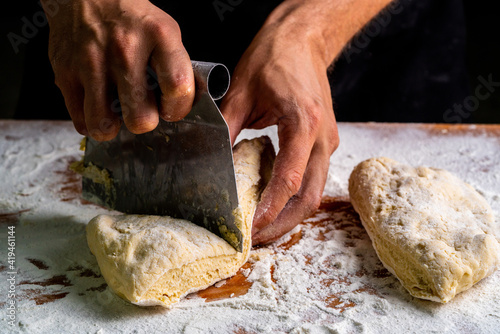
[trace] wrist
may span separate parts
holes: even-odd
[[[305,48],[311,52],[311,56],[327,69],[340,52],[345,44],[342,45],[339,38],[332,38],[332,32],[333,28],[331,10],[328,12],[329,1],[322,0],[318,3],[314,1],[292,0],[287,0],[277,7],[269,16],[263,26],[263,29],[271,29],[281,45],[289,41],[303,50]]]
[[[309,46],[314,55],[327,67],[329,67],[356,33],[362,29],[370,20],[393,0],[286,0],[273,11],[265,22],[264,26],[274,25],[280,27],[284,32],[282,38],[300,42],[302,47]]]

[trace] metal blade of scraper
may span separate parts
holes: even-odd
[[[131,134],[124,125],[115,139],[107,142],[99,142],[87,137],[84,161],[85,170],[83,174],[83,197],[88,200],[118,211],[134,214],[168,215],[178,218],[184,218],[204,227],[223,238],[240,252],[242,248],[242,237],[240,226],[236,226],[234,213],[238,205],[238,201],[231,145],[228,127],[214,100],[223,98],[229,86],[229,73],[225,65],[193,61],[196,84],[196,92],[192,110],[184,119],[178,122],[167,122],[162,120],[154,131],[139,135]]]

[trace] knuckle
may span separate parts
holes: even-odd
[[[50,60],[52,67],[54,75],[54,82],[56,86],[63,90],[68,86],[69,86],[72,81],[76,79],[74,70],[75,68],[74,63],[68,59],[56,58],[51,58]]]
[[[177,121],[185,117],[189,113],[193,98],[194,98],[194,80],[191,74],[184,72],[180,73],[178,72],[169,76],[168,82],[163,82],[160,111],[161,117],[167,121]]]
[[[62,77],[71,70],[71,66],[67,63],[70,63],[65,59],[63,60],[54,56],[49,57],[49,58],[54,74],[55,81],[56,85],[58,85],[63,82]]]
[[[299,171],[295,169],[292,169],[286,172],[281,180],[283,188],[289,196],[290,197],[294,196],[299,190],[301,186],[302,182],[302,178],[304,176]]]
[[[317,137],[324,122],[324,108],[320,101],[312,99],[299,99],[297,102],[295,109],[296,109],[295,119],[296,125],[295,124],[296,130],[300,132],[302,136],[308,140],[313,140]]]
[[[325,145],[328,151],[327,153],[332,154],[336,151],[339,146],[340,142],[340,140],[337,129],[334,122],[333,125],[335,126],[329,127],[327,127],[325,131],[326,132],[326,136],[324,137],[326,142]]]
[[[339,138],[337,134],[335,133],[327,133],[325,137],[325,135],[318,139],[315,144],[315,148],[319,150],[320,153],[326,155],[330,156],[336,151],[339,146]]]
[[[140,43],[139,38],[136,34],[128,32],[123,31],[122,29],[117,28],[113,30],[113,31],[110,43],[110,51],[113,56],[114,61],[117,66],[126,70],[126,71],[130,71],[134,67],[135,63],[135,58],[136,50],[140,47]]]
[[[155,37],[159,39],[169,39],[175,36],[176,37],[181,35],[180,25],[173,19],[169,15],[169,19],[165,20],[159,20],[157,17],[151,16],[144,18],[145,26],[146,30]]]
[[[322,123],[323,108],[318,101],[314,101],[313,102],[309,104],[306,108],[307,124],[309,129],[313,132],[317,131]]]
[[[64,95],[65,88],[67,84],[68,81],[66,76],[62,74],[58,71],[54,71],[54,83],[63,93]]]
[[[321,196],[322,194],[318,192],[312,192],[314,193],[309,193],[303,196],[302,200],[304,207],[306,215],[309,216],[315,212],[319,207],[321,203]]]
[[[170,19],[172,20],[169,20],[169,30],[174,34],[180,38],[181,34],[181,30],[179,24],[174,19]]]
[[[336,134],[332,134],[332,137],[330,141],[331,145],[331,153],[335,152],[339,146],[340,144],[340,139],[338,135]]]
[[[154,17],[150,16],[148,16],[144,18],[144,27],[148,33],[152,34],[154,36],[161,36],[164,34],[165,24],[159,20]]]
[[[178,71],[180,72],[173,73],[170,79],[169,88],[169,92],[175,97],[188,97],[194,93],[194,81],[191,73],[187,71]]]

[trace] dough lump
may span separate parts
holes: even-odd
[[[243,251],[239,253],[223,239],[207,230],[188,221],[169,217],[138,215],[100,215],[91,220],[87,227],[87,239],[90,250],[95,255],[103,277],[115,293],[132,303],[143,306],[159,305],[169,307],[185,295],[205,288],[212,285],[216,282],[234,275],[247,260],[251,247],[251,227],[254,211],[262,189],[269,178],[274,154],[270,140],[266,136],[257,139],[241,141],[234,149],[234,161],[240,207],[236,215],[236,223],[242,225],[243,239]]]
[[[349,191],[352,203],[371,239],[378,256],[386,268],[397,277],[410,294],[416,297],[439,302],[447,302],[460,292],[468,289],[474,284],[494,272],[499,265],[500,244],[494,235],[494,218],[491,208],[483,197],[469,185],[447,171],[433,168],[421,167],[414,168],[383,157],[366,160],[354,168],[349,180]]]

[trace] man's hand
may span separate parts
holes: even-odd
[[[353,35],[374,15],[387,4],[389,0],[356,0],[352,1],[336,0],[288,0],[278,7],[269,17],[242,57],[235,70],[231,86],[221,106],[222,112],[228,123],[233,143],[241,128],[262,128],[278,124],[279,149],[271,179],[263,193],[255,214],[252,232],[254,245],[272,242],[312,214],[319,206],[329,167],[330,156],[338,146],[339,140],[332,104],[331,92],[327,74],[328,67]]]
[[[62,92],[69,112],[77,131],[101,141],[115,138],[121,124],[120,115],[120,105],[124,123],[131,132],[138,134],[153,130],[157,126],[159,116],[166,120],[173,121],[182,119],[191,109],[195,91],[194,78],[189,56],[183,46],[178,25],[170,16],[146,0],[73,0],[62,6],[57,14],[50,19],[49,57],[55,74],[55,82]],[[153,72],[157,75],[161,93],[160,101],[156,100],[154,89],[157,84],[152,77]]]
[[[331,93],[327,73],[328,64],[315,52],[311,50],[311,41],[291,30],[282,30],[278,27],[265,27],[258,34],[240,61],[234,73],[231,87],[221,107],[229,126],[233,141],[242,128],[263,128],[274,124],[278,124],[279,148],[271,180],[262,195],[261,201],[256,211],[252,231],[254,244],[270,242],[287,232],[315,211],[319,205],[326,180],[330,156],[337,147],[339,140],[332,105]]]

